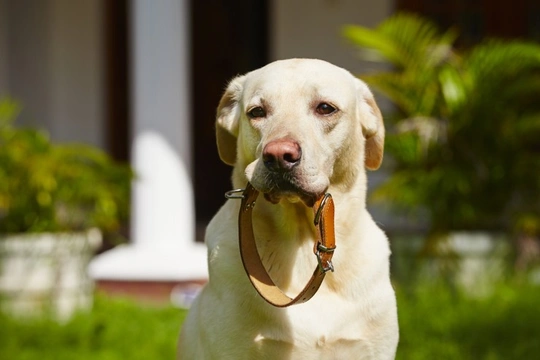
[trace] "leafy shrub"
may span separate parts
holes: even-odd
[[[516,231],[535,236],[540,235],[540,177],[535,175],[533,169],[540,169],[540,100],[540,45],[531,42],[515,41],[487,40],[467,50],[459,50],[453,45],[458,33],[452,29],[442,33],[432,22],[415,15],[398,13],[384,21],[374,29],[357,26],[345,26],[344,35],[359,50],[362,57],[391,64],[390,70],[362,76],[365,81],[390,99],[396,105],[396,112],[387,116],[389,128],[386,149],[391,156],[393,172],[386,183],[376,190],[375,198],[385,201],[399,209],[419,215],[418,209],[426,210],[430,218],[433,233],[469,229]]]
[[[12,124],[20,110],[19,105],[10,99],[0,100],[0,233],[82,230],[92,227],[97,227],[103,230],[114,230],[118,228],[122,220],[127,218],[129,209],[130,183],[133,175],[129,166],[115,162],[101,150],[87,145],[77,144],[52,144],[46,132],[31,128],[16,128]]]

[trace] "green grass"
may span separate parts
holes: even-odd
[[[400,329],[401,336],[397,359],[432,360],[458,359],[463,360],[493,360],[497,359],[512,360],[537,358],[540,353],[540,287],[515,285],[498,285],[489,297],[474,299],[440,286],[419,287],[410,292],[398,291],[398,302]]]
[[[470,298],[440,285],[425,285],[405,288],[397,286],[401,338],[397,359],[432,360],[456,359],[463,360],[502,359],[506,360],[535,359],[540,353],[540,287],[503,284],[497,287],[490,297],[479,299]],[[78,315],[66,324],[58,324],[50,320],[18,321],[0,314],[0,360],[57,360],[174,359],[177,336],[186,312],[171,307],[161,308],[140,305],[130,301],[97,296],[93,312]]]
[[[30,321],[20,321],[0,315],[0,359],[8,360],[125,360],[175,359],[176,343],[181,324],[185,316],[185,311],[169,307],[146,306],[126,300],[112,299],[101,296],[97,296],[92,312],[79,314],[66,324],[59,324],[51,320],[41,319]]]

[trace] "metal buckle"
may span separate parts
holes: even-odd
[[[320,218],[322,214],[322,210],[326,204],[327,200],[331,197],[331,194],[326,192],[322,200],[321,201],[319,208],[318,208],[314,218],[314,223],[316,227],[319,224]]]
[[[333,253],[336,248],[335,245],[333,248],[329,248],[323,245],[319,242],[317,245],[317,250],[315,254],[317,258],[319,269],[324,273],[330,271],[334,272],[334,267],[331,260],[327,262],[327,267],[323,267],[322,260],[320,254],[323,253]]]
[[[235,189],[233,190],[228,191],[224,194],[226,199],[242,199],[244,198],[243,191],[244,193],[245,189]]]

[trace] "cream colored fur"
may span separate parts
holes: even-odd
[[[187,360],[296,359],[394,359],[398,340],[398,329],[395,296],[389,277],[389,247],[387,239],[366,210],[366,168],[374,170],[380,166],[383,152],[384,128],[380,112],[368,87],[345,70],[320,60],[293,59],[275,62],[232,80],[225,92],[218,108],[216,125],[218,150],[223,161],[234,166],[232,180],[234,188],[243,188],[248,180],[277,205],[260,196],[253,214],[254,230],[262,260],[274,281],[291,296],[295,296],[308,281],[317,263],[312,248],[315,237],[312,210],[306,206],[311,196],[318,196],[326,191],[332,194],[336,206],[335,225],[337,247],[334,257],[335,272],[328,273],[318,293],[307,303],[284,308],[275,308],[264,301],[256,292],[247,278],[240,259],[237,226],[240,200],[228,200],[211,221],[206,232],[209,260],[209,281],[193,305],[183,326],[178,347],[178,358]],[[302,150],[302,158],[290,179],[302,194],[289,191],[281,193],[262,161],[262,151],[268,142],[286,137],[297,141]],[[315,110],[320,103],[327,103],[338,110],[333,114],[321,115]],[[262,107],[266,112],[263,118],[250,118],[247,113],[255,107]]]

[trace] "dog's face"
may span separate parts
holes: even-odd
[[[301,200],[309,206],[332,185],[349,185],[363,168],[377,169],[382,161],[384,138],[384,128],[380,112],[367,86],[345,70],[320,60],[293,59],[275,62],[242,76],[237,77],[230,82],[220,102],[217,113],[217,142],[221,159],[244,173],[246,179],[270,201],[277,204],[283,197],[293,202]]]

